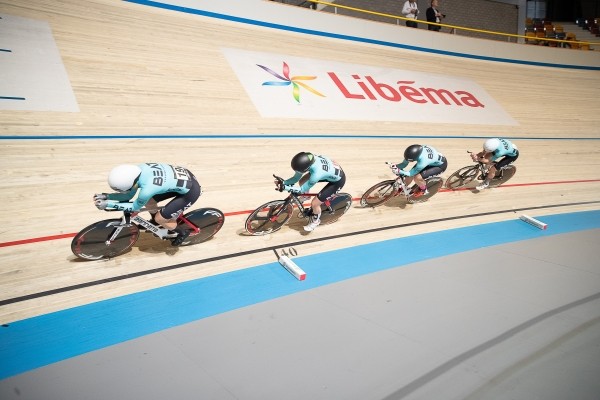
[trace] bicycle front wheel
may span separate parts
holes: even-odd
[[[394,186],[396,180],[387,180],[376,184],[370,188],[365,192],[361,198],[360,203],[362,207],[376,207],[382,205],[397,193],[397,191]]]
[[[139,230],[137,226],[133,224],[123,225],[121,219],[110,219],[94,223],[80,231],[72,240],[71,247],[73,254],[79,258],[87,260],[96,260],[104,258],[112,258],[124,253],[134,245],[139,236]]]
[[[330,202],[330,207],[332,211],[329,210],[325,204],[321,204],[321,224],[330,224],[336,222],[340,217],[346,213],[351,206],[352,202],[352,198],[350,194],[344,193],[339,193]]]
[[[277,231],[292,217],[293,207],[290,203],[283,200],[276,200],[267,203],[259,207],[250,214],[247,219],[245,225],[246,231],[252,235],[266,235]]]
[[[199,233],[190,235],[180,246],[185,246],[197,244],[207,240],[213,236],[220,230],[224,223],[225,216],[220,210],[213,208],[204,208],[192,211],[184,215],[184,217],[199,229]],[[178,227],[182,229],[189,229],[190,227],[184,222],[179,222]]]
[[[446,181],[445,186],[449,189],[455,190],[463,187],[467,185],[473,181],[477,177],[479,173],[479,169],[478,165],[471,165],[462,168],[452,174]]]

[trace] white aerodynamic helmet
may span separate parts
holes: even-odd
[[[500,144],[500,140],[496,138],[491,138],[493,139],[488,139],[484,142],[484,146],[483,147],[486,152],[493,152],[499,148]]]
[[[141,173],[141,169],[138,165],[124,164],[114,167],[110,172],[108,178],[108,183],[111,188],[116,191],[121,192],[125,192],[130,190],[133,186],[136,180]]]

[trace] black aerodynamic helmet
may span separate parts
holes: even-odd
[[[294,171],[301,172],[306,172],[315,160],[315,156],[311,153],[307,152],[300,152],[293,157],[291,161],[291,166]]]
[[[423,146],[415,144],[410,146],[406,148],[404,154],[404,158],[409,161],[416,161],[421,154],[423,149]]]

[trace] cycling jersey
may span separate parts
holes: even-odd
[[[423,149],[414,166],[407,174],[407,176],[413,176],[418,174],[427,167],[432,166],[439,166],[443,165],[445,161],[445,157],[440,153],[433,148],[429,146],[423,145]],[[395,165],[399,169],[403,169],[407,166],[409,162],[408,160],[404,160],[402,163]]]
[[[504,139],[499,139],[500,145],[492,154],[491,161],[495,161],[500,158],[506,156],[513,157],[517,156],[518,152],[517,147],[508,140]]]
[[[300,188],[301,193],[305,193],[318,182],[338,182],[341,178],[343,173],[340,166],[328,158],[323,156],[317,155],[314,162],[308,169],[307,173],[310,173],[310,177]],[[284,181],[284,185],[293,185],[299,181],[304,174],[300,172],[296,172],[294,176]]]
[[[144,164],[138,164],[142,171],[133,188],[127,192],[123,193],[112,193],[108,194],[108,199],[119,201],[115,208],[119,210],[128,211],[138,211],[153,197],[160,194],[169,193],[186,194],[192,187],[195,179],[192,173],[183,167],[173,166],[168,164],[154,163],[146,163]],[[129,201],[138,193],[137,198],[132,202]]]

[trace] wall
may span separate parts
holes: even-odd
[[[497,1],[465,0],[456,1],[448,0],[439,0],[439,9],[448,16],[442,22],[447,24],[514,34],[519,32],[519,8],[515,5]],[[393,15],[402,16],[401,12],[404,2],[400,0],[383,0],[375,2],[367,0],[345,0],[335,2],[341,5]],[[341,8],[336,8],[329,6],[322,10],[377,21],[397,24],[398,20],[380,16],[367,14]],[[490,39],[506,41],[505,37],[466,31],[460,31],[456,34],[471,37],[479,37]],[[419,20],[426,20],[425,13],[430,4],[430,0],[416,0],[420,11]],[[427,24],[419,24],[420,28],[427,29]],[[405,25],[404,20],[399,20],[400,25]],[[444,28],[446,32],[450,28]]]
[[[367,20],[342,16],[334,16],[329,13],[279,4],[272,1],[256,0],[246,0],[242,2],[231,0],[210,1],[206,0],[163,0],[164,7],[169,8],[168,3],[195,10],[203,10],[199,13],[216,13],[230,19],[241,20],[260,26],[275,26],[287,30],[314,34],[320,36],[340,38],[347,37],[356,42],[378,43],[387,46],[403,48],[430,53],[446,54],[474,59],[493,60],[512,63],[534,65],[600,69],[600,52],[571,50],[518,44],[472,38],[459,35],[442,34],[421,29],[413,29],[386,23],[376,23]],[[130,0],[136,2],[145,0]]]

